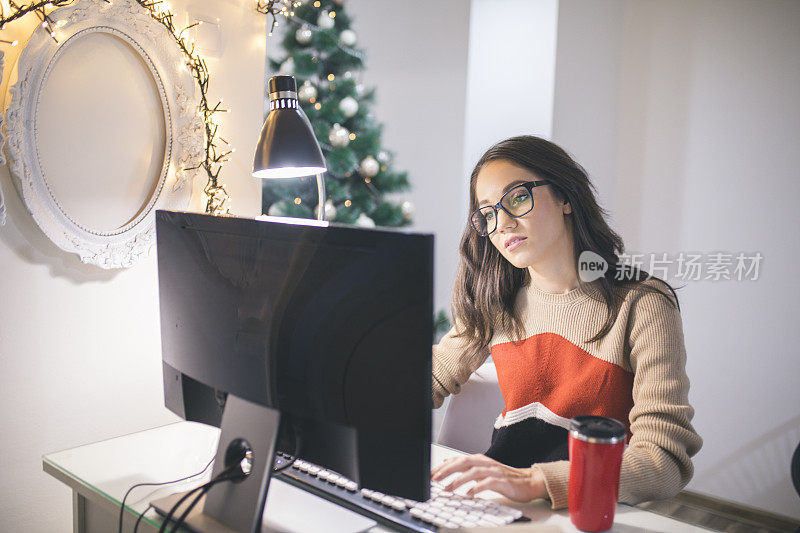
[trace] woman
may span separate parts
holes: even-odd
[[[447,488],[451,490],[471,480],[478,482],[469,490],[471,496],[489,488],[517,501],[550,498],[553,509],[567,507],[569,469],[567,439],[570,418],[586,414],[614,417],[627,425],[629,435],[620,473],[620,502],[631,503],[674,496],[693,476],[692,458],[703,442],[690,423],[694,412],[687,399],[689,384],[685,371],[685,350],[677,297],[669,284],[617,262],[624,248],[621,238],[608,226],[585,171],[555,144],[530,135],[505,140],[490,148],[477,163],[470,180],[470,219],[460,244],[461,258],[453,299],[455,326],[433,350],[433,403],[438,408],[446,395],[458,393],[462,384],[492,354],[506,408],[495,423],[491,446],[485,454],[452,459],[432,471],[434,481],[459,473]],[[608,264],[604,274],[579,271],[578,260],[584,252],[594,252],[595,263]]]

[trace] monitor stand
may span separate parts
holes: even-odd
[[[221,426],[221,432],[212,472],[212,479],[244,455],[244,449],[250,448],[250,472],[244,480],[220,482],[209,490],[201,509],[200,505],[186,518],[185,527],[192,531],[207,533],[235,532],[244,533],[257,533],[261,531],[262,520],[273,463],[275,446],[279,428],[280,414],[277,410],[252,403],[232,395],[228,395]],[[179,493],[151,502],[158,513],[165,517],[185,493]],[[181,515],[187,504],[195,499],[191,497],[173,515],[173,520]]]

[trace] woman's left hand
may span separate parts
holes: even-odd
[[[468,490],[467,494],[471,497],[484,490],[491,490],[501,494],[511,500],[519,502],[526,502],[547,496],[544,478],[540,471],[534,468],[513,468],[480,454],[449,459],[432,470],[430,478],[434,481],[440,481],[455,473],[463,473],[445,487],[446,491],[452,491],[469,481],[473,480],[477,483]]]

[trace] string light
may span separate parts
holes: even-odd
[[[177,32],[170,4],[163,0],[136,0],[139,5],[145,8],[152,17],[166,28],[175,40],[186,59],[182,66],[188,69],[196,80],[200,89],[200,103],[197,115],[203,119],[205,126],[205,159],[196,166],[182,168],[181,171],[192,171],[202,167],[208,175],[208,182],[203,191],[207,196],[206,213],[218,215],[230,213],[231,200],[224,185],[218,179],[223,163],[230,160],[229,156],[235,152],[235,148],[221,150],[216,143],[217,138],[229,146],[228,142],[217,134],[219,126],[213,119],[213,114],[230,111],[220,108],[221,100],[212,108],[208,105],[207,93],[210,75],[204,59],[195,53],[195,38],[191,38],[188,42],[183,38],[183,33],[193,27],[203,23],[198,21]],[[58,43],[54,29],[61,28],[66,24],[66,20],[52,21],[47,12],[56,8],[71,5],[77,0],[40,0],[21,6],[10,0],[11,13],[8,15],[0,8],[0,30],[8,23],[21,18],[30,13],[34,13],[41,21],[41,28],[50,30],[49,35]],[[302,4],[302,1],[282,0],[256,0],[256,11],[272,16],[273,28],[278,25],[277,16],[281,15],[287,18],[294,16],[294,9]],[[8,44],[13,47],[18,45],[18,40],[11,41],[0,39],[0,43]],[[104,0],[108,5],[113,5],[112,0]],[[314,106],[319,110],[322,106],[317,102]],[[317,1],[314,6],[319,7],[321,2]]]
[[[279,25],[278,16],[282,16],[288,19],[294,15],[294,9],[302,4],[302,1],[282,0],[256,0],[255,4],[255,8],[258,12],[272,17],[272,23],[270,28],[269,35],[271,36],[275,27]]]
[[[294,199],[294,203],[297,205],[300,205],[302,202],[301,198],[297,197]]]
[[[327,76],[327,79],[332,82],[335,78],[335,75],[331,73]]]
[[[356,134],[354,133],[350,133],[349,138],[351,141],[356,139]]]
[[[350,207],[352,204],[353,203],[349,200],[346,200],[344,203],[344,204],[346,207]]]

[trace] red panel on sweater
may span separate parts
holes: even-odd
[[[505,403],[503,414],[538,401],[556,414],[567,419],[580,415],[594,415],[611,417],[629,425],[629,412],[633,405],[632,392],[633,374],[619,366],[599,359],[559,335],[552,333],[542,333],[531,337],[516,346],[512,342],[497,344],[490,350],[497,370],[499,384]]]

